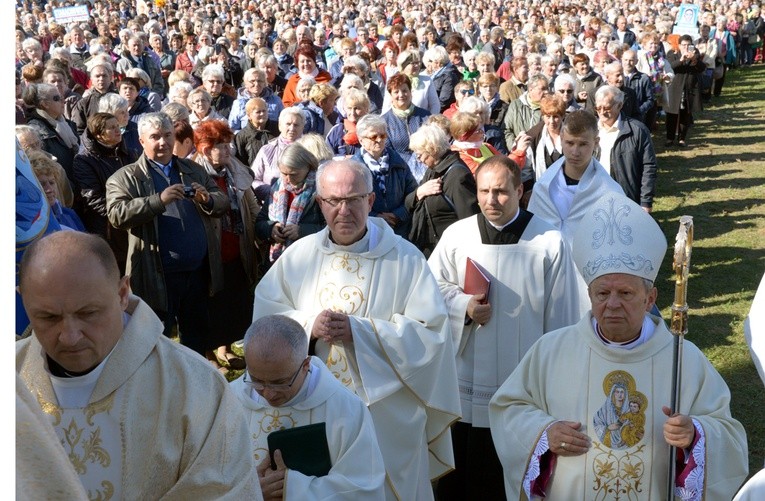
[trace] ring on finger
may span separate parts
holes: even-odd
[[[566,448],[566,442],[562,442],[561,444],[561,448],[565,450]]]

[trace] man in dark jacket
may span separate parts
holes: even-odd
[[[640,121],[647,126],[652,120],[652,115],[655,115],[655,99],[653,91],[653,84],[649,76],[641,72],[636,69],[637,59],[637,53],[632,50],[626,50],[622,56],[622,62],[624,78],[624,85],[635,91]]]
[[[145,153],[134,163],[123,167],[106,181],[106,202],[109,221],[115,228],[129,230],[126,274],[131,275],[131,289],[149,304],[163,321],[165,335],[171,336],[177,323],[183,344],[204,356],[208,330],[207,303],[208,297],[223,288],[223,271],[220,245],[212,218],[222,216],[229,207],[229,199],[199,164],[173,156],[174,134],[173,126],[168,116],[162,113],[149,113],[142,116],[138,125],[139,137]]]
[[[621,111],[622,115],[637,120],[641,120],[636,92],[625,84],[625,79],[621,62],[615,61],[605,66],[603,70],[605,81],[601,87],[610,86],[617,87],[624,95],[623,105]],[[595,92],[588,94],[586,109],[596,114],[595,105]]]
[[[109,92],[114,92],[113,82],[114,78],[114,73],[110,65],[100,64],[92,67],[90,74],[90,78],[92,85],[89,93],[82,98],[73,109],[71,117],[76,126],[78,135],[82,135],[86,128],[88,118],[98,112],[98,106],[100,98],[105,94]]]
[[[649,130],[640,122],[620,114],[624,101],[624,95],[621,90],[613,86],[602,86],[595,92],[596,108],[598,115],[599,145],[595,155],[603,166],[623,189],[626,196],[636,202],[647,212],[651,213],[656,180],[656,157]]]

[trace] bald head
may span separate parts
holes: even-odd
[[[282,315],[270,315],[256,320],[248,329],[245,335],[244,342],[245,355],[248,360],[255,356],[260,363],[269,362],[284,362],[296,364],[305,359],[308,353],[308,338],[305,331],[298,322]]]
[[[74,262],[87,262],[93,265],[99,265],[105,276],[117,283],[121,277],[114,253],[104,239],[95,235],[73,231],[59,231],[46,236],[33,243],[25,252],[20,265],[19,275],[19,284],[23,287],[25,281],[37,271],[56,266],[70,267]]]

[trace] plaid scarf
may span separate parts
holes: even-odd
[[[646,53],[646,57],[649,65],[650,71],[649,77],[650,77],[653,84],[653,90],[655,95],[658,95],[662,93],[662,81],[660,77],[660,72],[664,67],[664,60],[657,51],[656,53],[652,54]]]
[[[272,198],[268,212],[269,219],[283,225],[290,224],[298,224],[305,209],[314,195],[315,191],[315,172],[310,171],[301,186],[295,186],[288,183],[283,183],[281,177],[278,178],[272,190]],[[270,247],[270,259],[273,263],[284,251],[293,242],[289,240],[283,244],[279,243],[273,243]],[[288,204],[290,194],[294,195],[292,202]]]
[[[379,160],[375,160],[367,151],[362,149],[362,157],[365,163],[372,172],[374,182],[377,188],[377,191],[381,197],[384,197],[386,193],[385,179],[389,172],[389,156],[387,152],[383,154]]]

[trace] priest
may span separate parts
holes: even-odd
[[[107,243],[98,236],[77,232],[57,232],[37,241],[27,249],[20,266],[19,291],[33,329],[33,336],[16,343],[16,369],[45,413],[90,499],[262,499],[254,472],[252,450],[242,410],[226,382],[201,356],[162,335],[163,324],[146,303],[130,294],[129,277],[120,278],[116,260]]]
[[[666,500],[669,469],[669,446],[677,446],[675,496],[681,500],[730,499],[747,476],[747,444],[744,429],[730,414],[730,393],[725,383],[699,349],[688,341],[684,343],[679,411],[670,415],[671,387],[668,375],[673,365],[673,340],[662,319],[648,314],[658,296],[654,283],[667,247],[662,231],[649,214],[622,194],[605,193],[583,217],[573,243],[574,260],[588,285],[591,310],[576,324],[545,335],[530,350],[490,402],[489,415],[492,435],[504,468],[508,499],[611,499],[617,492],[622,499]]]
[[[429,263],[448,307],[456,355],[462,419],[452,426],[456,470],[440,480],[438,486],[438,500],[478,498],[487,499],[504,499],[502,466],[495,452],[489,428],[488,407],[489,399],[510,374],[532,344],[545,333],[575,323],[580,315],[576,271],[568,246],[564,244],[560,232],[542,219],[519,207],[523,189],[519,167],[506,156],[494,156],[481,164],[476,172],[480,214],[457,222],[447,228],[429,259]],[[489,295],[466,290],[468,259],[477,264],[490,281]]]
[[[231,383],[234,390],[245,410],[254,447],[254,459],[258,467],[259,479],[265,501],[286,499],[305,500],[333,499],[338,500],[384,500],[385,469],[370,414],[363,402],[339,382],[318,358],[308,356],[308,339],[299,323],[283,315],[270,315],[255,321],[248,330],[244,340],[245,357],[247,368],[243,376]],[[308,475],[287,467],[281,450],[275,454],[275,468],[271,464],[267,437],[273,431],[299,427],[318,423],[325,423],[327,445],[332,466],[325,476]]]
[[[621,186],[613,180],[605,169],[593,156],[598,143],[599,132],[597,118],[590,112],[581,110],[567,114],[561,129],[561,143],[563,156],[550,166],[534,185],[528,208],[530,212],[551,224],[561,232],[566,243],[570,245],[584,214],[604,191],[623,193]],[[589,309],[586,284],[579,276],[581,314]]]
[[[371,171],[353,159],[325,163],[317,173],[317,200],[327,223],[325,230],[297,241],[274,263],[255,290],[254,319],[273,314],[284,314],[299,322],[309,339],[312,350],[328,367],[330,372],[364,401],[371,413],[386,469],[386,499],[425,500],[434,498],[430,481],[452,470],[454,462],[448,428],[460,415],[454,357],[446,307],[435,280],[422,254],[413,245],[394,234],[385,220],[367,216],[374,201]]]

